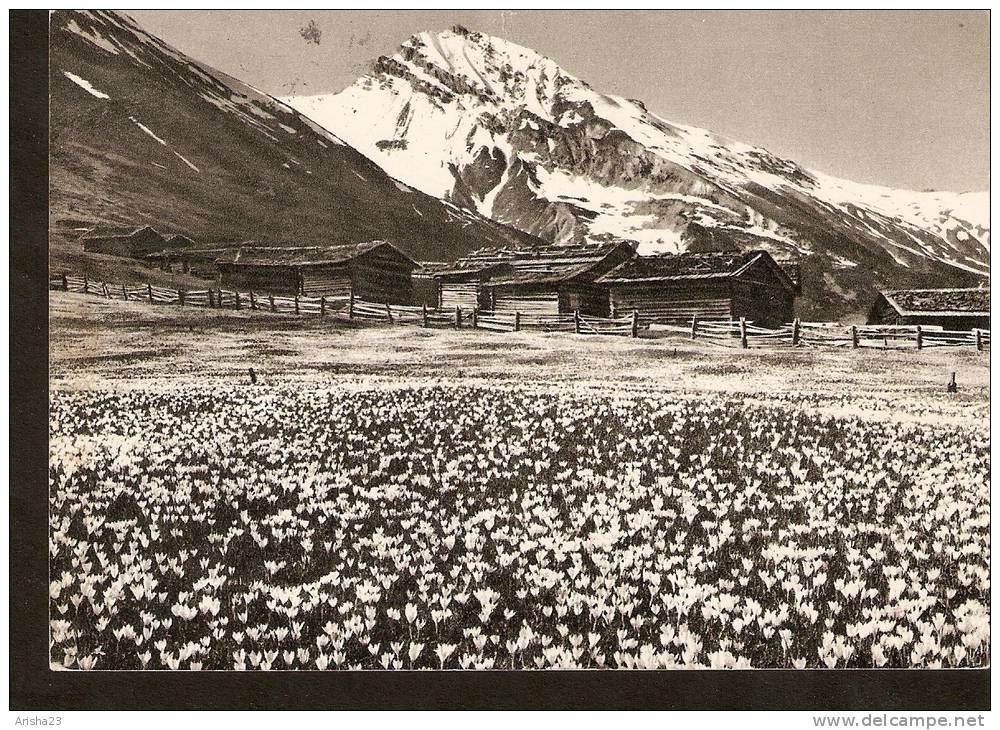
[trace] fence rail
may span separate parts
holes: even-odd
[[[578,312],[562,314],[532,314],[455,309],[451,310],[373,302],[354,297],[321,297],[276,295],[218,289],[192,290],[174,289],[151,284],[141,285],[113,284],[66,273],[50,278],[50,289],[97,295],[112,299],[184,306],[236,309],[305,316],[345,316],[351,319],[428,327],[473,328],[493,332],[516,332],[521,330],[564,331],[578,334],[636,337],[653,322],[643,322],[635,310],[631,315],[607,318],[584,315]],[[655,323],[657,330],[721,346],[746,349],[801,347],[805,348],[896,349],[922,349],[940,347],[974,347],[979,351],[989,349],[991,341],[990,330],[962,331],[916,325],[849,325],[827,322],[803,322],[798,320],[771,329],[745,320],[702,320],[693,316],[690,327]]]
[[[757,347],[814,347],[891,350],[896,349],[913,349],[920,350],[930,347],[955,347],[970,346],[982,351],[990,346],[990,330],[953,331],[919,325],[845,325],[837,323],[796,321],[776,328],[765,328],[742,319],[733,321],[699,320],[695,317],[688,331],[692,339],[704,339],[717,344],[745,349]],[[670,331],[680,331],[679,327],[670,327]]]

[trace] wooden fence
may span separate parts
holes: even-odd
[[[189,290],[168,288],[150,284],[142,285],[127,285],[88,280],[85,276],[81,277],[68,274],[50,278],[50,289],[91,294],[111,299],[172,305],[259,311],[288,314],[321,315],[334,314],[348,307],[348,299],[333,297],[279,296],[254,292],[244,292],[222,289]]]
[[[666,326],[660,328],[680,333],[686,331],[692,339],[705,339],[715,344],[746,349],[765,347],[836,347],[854,349],[922,349],[934,347],[975,347],[979,352],[990,346],[990,330],[952,331],[941,328],[916,325],[845,325],[836,323],[795,321],[774,329],[759,327],[743,319],[736,321],[703,321],[693,318],[690,328]]]
[[[590,317],[578,313],[549,315],[500,312],[431,309],[425,306],[408,306],[364,301],[353,297],[331,297],[283,296],[218,289],[192,290],[174,289],[153,285],[130,285],[91,281],[84,277],[65,274],[50,278],[50,289],[91,294],[119,300],[213,308],[243,309],[281,314],[346,317],[353,319],[431,327],[471,328],[497,332],[514,332],[523,330],[562,331],[585,335],[639,336],[640,331],[648,328],[635,311],[628,316],[609,318]],[[700,320],[694,316],[689,327],[674,325],[656,325],[658,330],[721,346],[747,349],[809,347],[835,347],[855,349],[922,349],[936,347],[974,347],[981,352],[990,346],[990,330],[954,331],[928,326],[846,325],[836,323],[795,321],[774,329],[761,327],[745,320]]]
[[[162,304],[270,312],[278,314],[309,315],[345,315],[352,319],[432,327],[470,328],[502,332],[526,330],[567,331],[580,334],[638,336],[638,318],[635,312],[629,317],[611,318],[588,317],[577,313],[556,315],[526,315],[519,312],[481,312],[476,309],[462,311],[461,307],[449,310],[365,301],[354,297],[330,297],[284,296],[210,288],[203,290],[171,289],[150,284],[136,286],[90,281],[87,277],[65,274],[50,278],[50,289],[93,294],[112,299]]]

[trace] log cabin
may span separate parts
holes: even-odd
[[[518,312],[525,315],[544,316],[577,312],[591,316],[607,316],[609,312],[608,288],[595,283],[597,279],[635,256],[635,250],[629,242],[620,242],[558,246],[541,246],[515,251],[512,257],[492,271],[484,283],[484,296],[480,298],[482,308],[499,312]]]
[[[764,250],[742,252],[704,252],[635,257],[598,279],[598,283],[608,288],[613,317],[635,310],[643,321],[664,324],[691,324],[692,318],[720,320],[731,320],[743,317],[761,326],[777,326],[794,318],[794,299],[799,290],[797,282]]]
[[[182,270],[186,273],[187,269],[181,265],[183,253],[198,248],[198,244],[190,237],[180,234],[176,234],[164,240],[164,247],[153,252],[144,254],[141,259],[146,266],[157,267],[165,271]]]
[[[197,245],[193,239],[183,234],[176,234],[166,239],[165,241],[167,249],[178,250],[190,248]]]
[[[117,229],[94,230],[84,234],[81,239],[85,252],[97,253],[130,258],[142,258],[155,251],[165,248],[166,242],[163,236],[151,226],[145,226],[131,230]]]
[[[431,309],[438,308],[440,295],[440,281],[438,277],[439,273],[450,268],[452,264],[441,262],[435,262],[421,261],[411,274],[411,282],[412,304],[419,306],[423,305]]]
[[[411,274],[418,264],[387,241],[372,241],[365,243],[307,247],[245,247],[217,259],[221,287],[238,290],[267,292],[274,294],[299,294],[313,297],[354,298],[381,303],[411,304]]]
[[[990,293],[988,288],[946,288],[942,289],[926,289],[892,290],[880,292],[868,312],[867,323],[882,325],[923,325],[955,331],[970,331],[974,329],[990,329]]]
[[[217,260],[235,255],[238,250],[259,247],[259,243],[255,241],[242,241],[240,242],[223,242],[195,244],[184,248],[167,248],[148,254],[145,258],[147,262],[165,271],[188,274],[198,278],[216,280],[220,276]]]
[[[467,312],[477,308],[487,310],[491,309],[486,284],[490,277],[505,271],[511,271],[510,262],[517,253],[510,249],[486,248],[460,259],[453,264],[436,272],[435,277],[438,282],[439,297],[437,303],[438,307],[450,310],[459,307]]]

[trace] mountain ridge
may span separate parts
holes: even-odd
[[[669,122],[649,112],[641,101],[602,94],[532,49],[459,27],[447,32],[414,34],[394,55],[377,58],[370,73],[337,94],[285,98],[286,102],[341,136],[410,186],[557,243],[622,238],[638,242],[640,252],[679,251],[716,246],[724,238],[730,245],[763,247],[779,258],[802,257],[806,288],[803,307],[807,313],[841,313],[863,309],[878,288],[892,286],[982,284],[989,271],[988,193],[915,192],[858,184],[813,171],[759,148],[734,141],[705,130]]]
[[[55,11],[50,18],[50,249],[60,261],[80,261],[79,234],[86,228],[107,225],[152,225],[164,233],[181,232],[202,241],[258,239],[280,245],[318,244],[391,239],[410,255],[423,259],[453,258],[484,246],[522,246],[540,242],[531,235],[422,193],[391,176],[345,141],[282,102],[237,79],[190,58],[144,30],[124,14],[105,11]]]

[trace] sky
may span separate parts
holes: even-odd
[[[735,140],[761,146],[808,168],[856,181],[917,190],[986,190],[989,186],[989,14],[985,11],[297,11],[140,11],[126,11],[144,27],[190,56],[278,97],[338,92],[366,73],[377,56],[392,55],[406,38],[423,30],[440,31],[457,24],[516,42],[540,52],[599,91],[643,100],[650,111],[670,121],[707,128]],[[300,31],[312,22],[321,31],[312,43]]]

